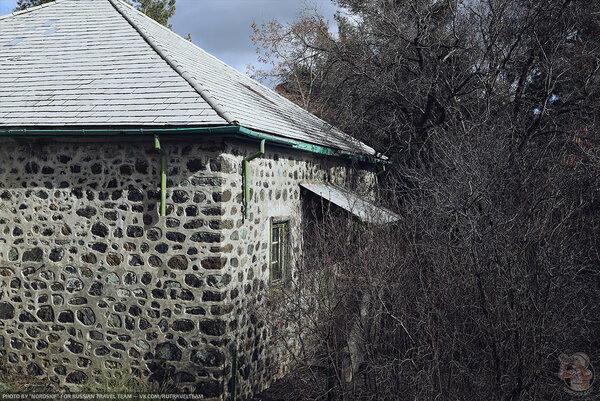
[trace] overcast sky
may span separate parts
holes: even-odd
[[[256,64],[256,52],[250,38],[252,32],[251,25],[255,20],[258,24],[275,19],[282,23],[292,21],[305,4],[305,0],[176,0],[176,14],[170,21],[175,32],[182,36],[190,33],[195,44],[242,72],[246,73],[247,64]],[[338,8],[329,0],[308,0],[308,4],[316,6],[330,23],[330,27],[334,25],[333,15]],[[0,15],[8,14],[15,8],[16,0],[0,0]]]

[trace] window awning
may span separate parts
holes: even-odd
[[[376,205],[372,202],[358,194],[347,189],[330,184],[301,183],[300,186],[337,206],[346,210],[362,220],[372,224],[387,224],[395,222],[399,220],[400,216],[387,209]]]

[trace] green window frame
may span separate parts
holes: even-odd
[[[269,270],[271,284],[287,286],[289,282],[289,221],[282,221],[280,222],[271,222],[271,231]]]

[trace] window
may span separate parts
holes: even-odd
[[[270,264],[270,277],[271,283],[284,285],[288,282],[289,272],[289,251],[288,253],[289,245],[289,222],[272,222],[271,227],[271,241]]]

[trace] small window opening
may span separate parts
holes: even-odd
[[[286,285],[289,281],[289,223],[287,222],[280,222],[272,223],[271,227],[270,272],[270,279],[272,284]]]

